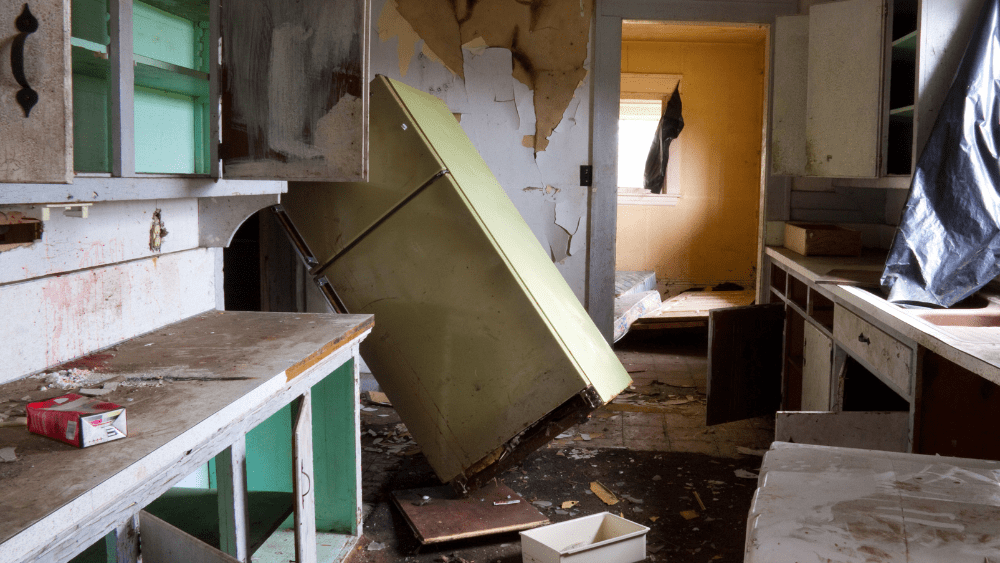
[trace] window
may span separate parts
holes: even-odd
[[[622,86],[620,104],[618,158],[618,204],[623,205],[676,205],[680,195],[680,151],[681,137],[671,142],[665,186],[660,194],[654,194],[644,188],[643,176],[647,157],[659,120],[674,89],[681,81],[680,75],[643,74],[623,73],[621,77]]]

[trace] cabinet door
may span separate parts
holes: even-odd
[[[706,424],[711,425],[775,413],[780,403],[781,395],[782,339],[784,320],[784,304],[768,304],[712,310],[709,314],[709,346]]]
[[[847,0],[839,2],[812,5],[809,16],[808,79],[806,134],[806,175],[828,177],[877,177],[880,170],[880,150],[882,133],[885,14],[885,0]]]
[[[806,321],[803,332],[803,349],[802,394],[801,409],[807,411],[826,411],[830,408],[832,355],[833,345],[832,340],[812,324]]]
[[[222,0],[220,24],[223,48],[220,89],[222,105],[222,146],[223,176],[230,179],[254,179],[348,181],[367,181],[368,99],[368,0],[306,0],[292,3],[285,0]]]
[[[32,0],[29,11],[37,22],[37,30],[21,35],[15,23],[25,10],[24,2],[0,2],[0,56],[2,63],[0,77],[0,145],[4,154],[0,161],[0,182],[23,183],[71,183],[73,174],[72,109],[72,94],[70,70],[70,0]],[[12,50],[21,55],[23,76],[30,88],[37,93],[37,101],[26,115],[16,98],[22,88],[12,71]]]
[[[773,73],[774,83],[771,148],[772,156],[772,173],[776,175],[786,175],[801,176],[805,174],[806,160],[805,126],[806,116],[809,28],[809,15],[776,17],[774,32],[774,60]]]

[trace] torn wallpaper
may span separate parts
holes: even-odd
[[[1000,136],[1000,38],[998,34],[999,0],[988,0],[984,5],[976,28],[914,172],[909,193],[881,280],[882,285],[890,290],[888,301],[907,305],[949,307],[975,292],[1000,273],[1000,168],[998,164],[998,143]]]
[[[669,147],[672,141],[677,138],[684,126],[684,121],[681,113],[682,107],[678,83],[667,104],[665,111],[658,124],[645,166],[644,177],[644,187],[654,194],[660,194],[664,186],[669,155]]]

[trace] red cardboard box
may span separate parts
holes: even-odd
[[[71,393],[63,396],[27,405],[27,419],[29,431],[62,441],[81,448],[126,437],[126,409],[116,404]]]

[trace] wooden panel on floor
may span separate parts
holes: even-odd
[[[691,291],[682,293],[663,302],[660,308],[644,315],[634,322],[638,324],[662,324],[670,322],[689,322],[696,321],[707,322],[710,311],[717,309],[746,306],[753,304],[755,296],[753,289],[738,291]]]
[[[909,413],[905,411],[876,412],[860,411],[827,412],[822,411],[781,411],[776,414],[775,441],[899,452],[908,451],[909,433]]]
[[[494,483],[482,487],[468,498],[459,498],[449,486],[432,487],[392,492],[393,500],[403,514],[420,542],[426,544],[524,530],[547,524],[549,520],[529,503],[505,485]]]

